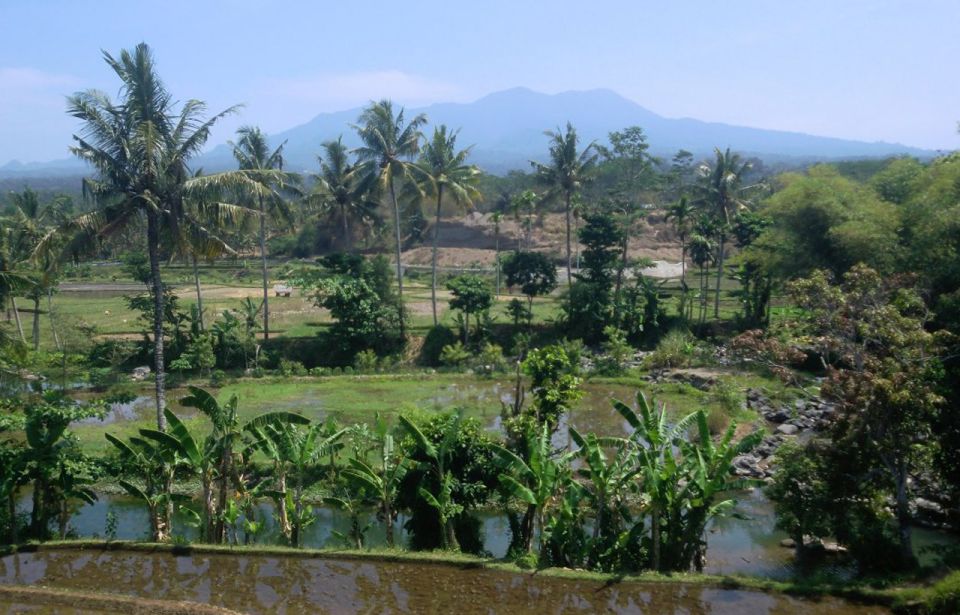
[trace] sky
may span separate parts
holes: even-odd
[[[0,163],[64,159],[78,124],[65,113],[65,96],[92,87],[116,96],[119,82],[102,60],[102,50],[113,54],[145,41],[154,49],[161,77],[177,100],[200,99],[214,112],[242,102],[242,112],[220,123],[209,145],[225,142],[240,125],[252,124],[274,133],[305,122],[321,112],[349,109],[386,96],[411,107],[440,102],[468,102],[496,91],[522,85],[546,93],[607,87],[661,115],[870,141],[886,141],[933,149],[960,149],[960,82],[954,71],[960,52],[960,1],[954,0],[593,0],[337,1],[169,0],[146,2],[103,0],[0,0]]]

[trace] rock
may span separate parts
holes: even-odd
[[[778,432],[785,435],[790,436],[796,435],[800,430],[796,425],[789,424],[785,424],[787,423],[778,426],[777,431]]]
[[[824,552],[830,554],[841,554],[847,552],[847,548],[842,546],[835,542],[822,542],[821,547]]]
[[[791,538],[785,538],[779,542],[781,547],[788,548],[796,548],[796,541]]]
[[[151,368],[148,366],[140,366],[135,368],[134,368],[131,374],[131,379],[138,381],[144,380],[151,372]]]
[[[764,416],[769,421],[776,423],[783,423],[787,421],[791,418],[792,414],[789,410],[785,409],[780,409],[772,412]]]

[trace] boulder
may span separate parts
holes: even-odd
[[[135,368],[134,368],[131,374],[131,379],[138,381],[144,380],[151,372],[151,368],[148,366],[140,366]]]
[[[795,425],[786,423],[778,426],[776,431],[784,435],[791,436],[796,435],[801,429]]]

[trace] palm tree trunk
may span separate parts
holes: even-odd
[[[154,304],[153,326],[154,330],[154,363],[157,423],[159,431],[165,431],[167,426],[165,414],[165,378],[163,325],[164,321],[164,295],[160,267],[159,244],[159,221],[156,213],[151,211],[147,215],[147,236]]]
[[[401,232],[399,207],[396,195],[394,184],[391,177],[390,186],[389,185],[394,213],[396,248],[395,250],[396,260],[398,291],[399,295],[398,299],[398,308],[400,324],[400,337],[402,341],[406,341],[406,334],[404,318],[403,293],[403,274],[401,258]]]
[[[17,543],[16,510],[16,498],[17,490],[12,484],[10,490],[7,496],[7,512],[9,521],[8,534],[8,544],[13,545]]]
[[[53,335],[56,347],[58,352],[63,352],[63,348],[56,328],[55,319],[52,303],[52,289],[48,288],[47,293],[48,311],[48,315],[50,322],[51,331]]]
[[[716,279],[716,289],[714,301],[714,318],[719,318],[719,311],[721,284],[724,270],[725,234],[721,234],[719,238],[718,267]]]
[[[268,278],[265,237],[266,231],[266,218],[262,195],[259,200],[259,211],[260,215],[259,228],[259,242],[261,258],[262,272],[263,308],[263,338],[265,342],[269,339],[269,319],[268,296]]]
[[[41,296],[38,294],[34,296],[34,309],[32,329],[32,338],[34,350],[39,350],[40,340],[40,310]]]
[[[501,265],[499,257],[500,246],[499,227],[499,223],[496,224],[495,231],[495,256],[496,278],[496,290],[495,297],[499,299],[501,286]]]
[[[437,263],[439,227],[441,218],[441,209],[443,189],[443,184],[438,185],[436,209],[436,220],[433,235],[432,258],[432,286],[431,297],[432,301],[433,323],[435,327],[438,325],[436,292],[437,288]]]
[[[568,191],[565,196],[565,210],[566,232],[566,252],[568,288],[572,286],[572,263],[571,240],[571,195]]]
[[[195,286],[197,297],[197,302],[199,326],[201,332],[205,331],[203,312],[203,306],[201,288],[199,277],[196,254],[192,254],[192,263]]]
[[[341,204],[341,215],[343,227],[344,237],[348,250],[352,252],[352,239],[350,233],[348,218],[346,209],[345,205]]]
[[[12,305],[12,309],[19,337],[22,343],[26,344],[26,339],[24,335],[22,324],[19,314],[18,308],[16,302],[15,297],[11,295],[10,299]]]

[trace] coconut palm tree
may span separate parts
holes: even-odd
[[[342,238],[349,249],[353,250],[353,232],[351,228],[351,220],[361,222],[376,219],[376,203],[368,199],[369,191],[369,176],[363,177],[358,166],[350,162],[348,148],[342,143],[342,136],[337,139],[321,143],[324,153],[317,158],[320,165],[320,173],[313,175],[314,188],[305,198],[306,204],[319,208],[320,214],[339,219],[342,226]]]
[[[160,267],[162,235],[179,239],[182,224],[193,224],[184,213],[184,195],[190,175],[187,163],[204,145],[214,124],[225,115],[235,111],[235,106],[204,120],[205,104],[198,100],[188,100],[179,109],[158,75],[152,53],[146,44],[141,43],[132,51],[125,50],[116,58],[104,52],[105,61],[121,80],[120,99],[115,102],[102,92],[91,89],[68,97],[68,113],[82,122],[83,126],[70,151],[96,171],[96,176],[84,180],[84,193],[96,203],[96,209],[69,220],[44,237],[38,245],[36,253],[54,250],[59,237],[69,238],[59,252],[63,258],[94,248],[104,238],[117,235],[145,221],[147,250],[150,264],[151,293],[154,301],[153,332],[157,424],[161,431],[165,430],[164,295]]]
[[[503,213],[500,211],[496,211],[491,214],[490,218],[494,225],[495,251],[496,282],[495,289],[495,296],[499,299],[501,286],[501,268],[502,270],[500,259],[500,239],[501,225],[503,217]]]
[[[397,183],[414,184],[419,174],[418,167],[409,160],[418,153],[422,136],[420,129],[427,121],[425,114],[419,114],[406,123],[403,109],[394,115],[393,103],[387,99],[372,104],[363,111],[359,119],[359,124],[353,126],[364,145],[355,150],[363,169],[362,174],[374,181],[381,194],[389,194],[394,215],[397,279],[398,284],[401,338],[405,339],[405,320],[403,316],[403,272],[401,258],[401,237],[400,214],[397,196]]]
[[[681,242],[681,311],[685,318],[688,289],[686,281],[687,239],[691,229],[692,220],[695,209],[686,196],[681,196],[676,203],[671,204],[667,209],[666,219],[672,222]]]
[[[242,197],[248,207],[255,208],[259,216],[259,225],[258,234],[262,273],[263,313],[263,340],[269,340],[269,327],[268,276],[266,242],[268,217],[292,222],[292,213],[283,193],[295,189],[298,180],[297,175],[283,172],[283,148],[285,144],[281,144],[271,151],[266,135],[258,127],[244,126],[237,130],[238,142],[228,142],[239,165],[239,169],[244,172],[249,180],[260,186],[256,193],[241,189]]]
[[[749,203],[745,197],[747,190],[743,185],[743,177],[750,168],[750,163],[742,160],[739,154],[732,153],[728,147],[724,153],[716,147],[714,164],[704,163],[699,168],[700,180],[696,187],[696,204],[713,217],[717,225],[717,267],[714,312],[714,318],[719,317],[720,288],[724,270],[726,240],[734,218],[739,211],[746,209]]]
[[[593,141],[582,150],[578,152],[578,138],[575,128],[568,121],[565,132],[561,133],[559,128],[555,131],[548,131],[544,133],[550,140],[550,162],[546,164],[530,161],[537,174],[538,181],[548,189],[543,199],[563,198],[565,207],[566,241],[566,251],[568,286],[572,286],[571,220],[572,214],[572,202],[586,181],[598,158]]]
[[[445,193],[450,196],[457,205],[471,207],[473,202],[480,194],[476,187],[480,174],[478,167],[464,163],[470,152],[471,146],[459,151],[455,150],[458,130],[448,131],[446,124],[436,128],[432,137],[424,146],[418,163],[423,173],[427,190],[423,191],[436,197],[436,212],[432,243],[432,277],[431,296],[434,327],[438,324],[436,291],[437,287],[437,263],[438,241],[442,205]]]

